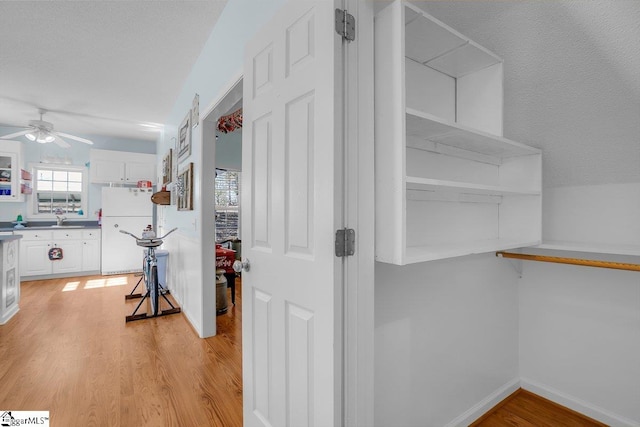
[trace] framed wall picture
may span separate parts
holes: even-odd
[[[178,154],[178,162],[181,162],[190,156],[191,152],[191,112],[190,110],[184,119],[181,124],[178,130],[177,150]]]
[[[169,149],[168,154],[164,156],[162,164],[162,186],[165,186],[171,182],[172,182],[173,160],[173,149]]]
[[[185,168],[181,169],[178,175],[176,184],[177,198],[177,210],[193,210],[193,163],[191,162]]]

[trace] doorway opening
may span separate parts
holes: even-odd
[[[209,284],[203,294],[203,306],[205,321],[211,323],[212,335],[217,333],[218,328],[241,331],[241,300],[239,291],[241,280],[240,274],[233,271],[233,262],[241,257],[241,206],[240,199],[242,180],[242,77],[233,80],[229,88],[218,100],[204,117],[202,134],[203,140],[203,216],[203,276]],[[212,285],[215,280],[215,292]]]

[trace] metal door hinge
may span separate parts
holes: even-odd
[[[337,257],[343,257],[350,256],[354,255],[355,251],[355,230],[351,229],[344,228],[336,231],[335,246],[335,253]]]
[[[355,40],[356,30],[356,22],[354,16],[348,13],[347,10],[335,9],[335,26],[336,32],[349,42]]]

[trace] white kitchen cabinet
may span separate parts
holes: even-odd
[[[106,150],[92,149],[90,152],[90,183],[118,183],[135,185],[139,181],[150,181],[155,184],[157,167],[155,154],[151,154]]]
[[[20,243],[20,259],[21,265],[20,272],[22,276],[33,276],[51,274],[51,262],[48,258],[48,252],[51,247],[51,241],[32,241],[23,239]]]
[[[59,274],[79,272],[81,271],[82,263],[82,231],[78,230],[55,230],[53,233],[52,247],[59,247],[63,249],[63,259],[51,261],[51,269],[52,274]]]
[[[156,184],[156,169],[157,167],[155,159],[155,155],[146,155],[148,161],[127,161],[125,164],[125,181],[128,183],[137,184],[138,181],[143,180],[152,182],[152,184]]]
[[[16,231],[16,235],[20,233],[23,237],[20,242],[20,272],[23,277],[57,275],[68,275],[74,273],[98,271],[100,267],[100,230],[90,230],[69,229],[65,230],[24,230]],[[63,252],[63,258],[59,260],[49,260],[49,250],[54,247],[60,247]]]
[[[51,274],[51,262],[48,258],[48,252],[51,247],[52,231],[44,230],[31,231],[29,230],[21,230],[15,234],[21,234],[22,238],[20,241],[20,272],[21,276],[34,276]]]
[[[99,271],[101,267],[101,235],[100,230],[90,230],[82,230],[82,266],[81,271],[85,272],[92,271]]]
[[[377,14],[375,24],[376,260],[400,265],[538,244],[541,239],[541,152],[537,149],[502,137],[503,95],[502,79],[503,63],[499,57],[407,2],[395,1]]]
[[[23,198],[20,191],[20,185],[21,169],[20,165],[21,159],[21,146],[20,142],[14,141],[0,141],[0,202],[22,202]]]

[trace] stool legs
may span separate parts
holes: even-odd
[[[225,276],[227,281],[227,285],[231,290],[231,301],[234,306],[235,304],[235,272],[233,273],[225,273]]]

